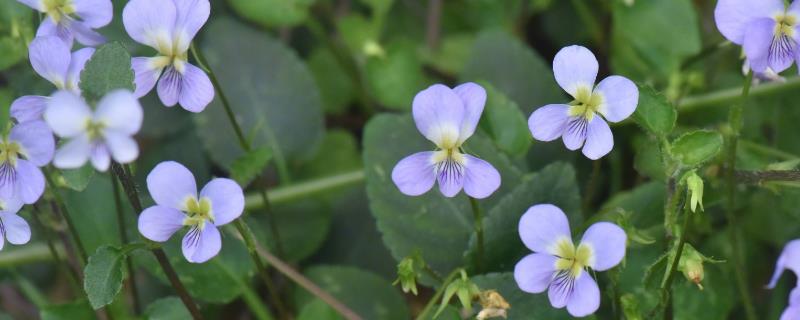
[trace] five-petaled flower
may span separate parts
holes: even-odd
[[[68,90],[80,94],[79,83],[80,74],[86,63],[95,52],[95,48],[82,48],[70,54],[70,46],[54,36],[36,37],[29,45],[29,58],[34,70],[42,77],[48,80],[59,90]],[[24,96],[15,100],[10,107],[10,115],[19,122],[42,120],[42,115],[49,99],[45,96]]]
[[[138,228],[141,234],[148,239],[159,242],[165,242],[176,232],[184,226],[190,227],[182,242],[182,253],[188,261],[194,263],[203,263],[217,255],[221,248],[221,237],[217,227],[227,224],[240,216],[244,208],[244,196],[241,187],[232,180],[223,178],[216,178],[207,183],[200,192],[199,197],[194,176],[187,168],[177,162],[167,161],[157,165],[147,177],[147,187],[156,205],[145,209],[139,217]]]
[[[800,238],[787,243],[777,261],[774,273],[767,287],[767,288],[772,289],[776,286],[778,281],[783,273],[787,269],[793,271],[796,275],[800,276]],[[782,314],[780,320],[791,320],[800,319],[800,283],[791,292],[788,306]]]
[[[724,37],[732,42],[742,46],[751,69],[756,73],[766,73],[771,70],[778,74],[790,67],[797,57],[798,49],[800,14],[800,1],[795,1],[786,8],[783,0],[719,0],[715,10],[715,19],[717,27]]]
[[[135,73],[136,97],[145,96],[158,82],[157,93],[163,104],[170,107],[178,103],[185,109],[192,112],[201,112],[214,98],[214,89],[208,77],[202,70],[188,62],[188,51],[192,40],[211,14],[209,0],[131,0],[125,7],[123,13],[123,21],[128,34],[136,41],[158,50],[158,55],[150,58],[136,57],[132,59],[132,66]]]
[[[535,252],[521,259],[515,266],[514,277],[520,289],[530,293],[541,293],[548,289],[548,295],[551,305],[556,308],[567,307],[567,311],[576,318],[593,314],[600,306],[600,293],[598,285],[589,272],[588,268],[598,271],[605,271],[619,264],[625,255],[627,236],[619,226],[608,222],[599,222],[592,225],[587,229],[577,247],[573,244],[568,220],[562,210],[552,204],[540,204],[532,207],[522,216],[519,225],[519,233],[524,245]]]
[[[27,204],[35,203],[41,196],[45,188],[45,177],[39,168],[49,163],[53,156],[55,144],[50,128],[42,121],[32,121],[15,125],[10,131],[0,142],[0,198],[12,201],[20,201]]]
[[[87,46],[96,46],[105,42],[105,38],[92,29],[100,28],[110,23],[113,16],[112,0],[16,0],[40,12],[45,13],[47,17],[38,28],[36,36],[57,36],[71,47],[74,39]]]
[[[561,137],[568,150],[576,150],[583,146],[582,153],[590,159],[596,160],[606,155],[613,149],[614,141],[610,128],[606,121],[617,122],[624,120],[634,112],[638,103],[638,89],[633,82],[623,76],[609,76],[593,88],[599,68],[597,58],[587,49],[580,46],[571,46],[561,49],[555,56],[553,66],[555,78],[560,87],[575,99],[569,104],[552,104],[537,108],[529,119],[529,128],[534,138],[541,141],[552,141]]]
[[[129,90],[116,90],[109,93],[99,101],[96,110],[92,110],[82,98],[69,91],[59,91],[52,96],[44,114],[44,119],[56,135],[68,141],[61,145],[55,154],[53,164],[59,168],[79,168],[90,159],[96,170],[105,171],[109,168],[111,158],[120,163],[129,163],[137,158],[139,151],[137,142],[131,137],[140,130],[143,118],[143,110],[138,101]]]
[[[27,222],[16,213],[22,208],[22,203],[16,199],[10,199],[6,200],[0,199],[0,251],[4,246],[5,240],[14,245],[21,245],[27,243],[31,237],[31,231]]]
[[[426,193],[438,181],[440,192],[447,197],[453,197],[463,188],[466,194],[474,198],[486,198],[499,188],[501,181],[500,174],[490,163],[462,152],[462,144],[474,133],[483,110],[486,99],[486,91],[475,83],[465,83],[452,89],[440,84],[433,85],[417,94],[413,100],[412,111],[418,130],[438,148],[434,151],[419,152],[402,159],[394,168],[392,174],[393,181],[404,194],[415,196]]]

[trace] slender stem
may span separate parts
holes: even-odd
[[[441,27],[442,0],[428,0],[428,9],[426,21],[426,42],[429,49],[433,51],[438,49],[440,37]]]
[[[176,272],[172,266],[163,250],[159,248],[155,248],[150,250],[154,255],[172,286],[187,309],[195,320],[203,319],[202,315],[188,292],[180,280]],[[137,189],[131,173],[130,167],[126,164],[123,168],[120,164],[113,162],[111,168],[113,173],[121,183],[131,205],[137,215],[143,211]]]
[[[758,143],[740,139],[738,144],[743,147],[762,154],[765,155],[774,157],[785,160],[795,160],[800,159],[800,156],[784,151],[767,146],[762,145]]]
[[[83,291],[80,285],[82,283],[82,279],[80,275],[80,270],[73,269],[70,264],[64,262],[61,258],[56,248],[50,228],[46,227],[40,216],[41,212],[38,206],[34,204],[33,206],[33,211],[31,215],[40,232],[43,234],[46,240],[47,246],[51,256],[59,268],[69,279],[71,285],[76,292],[78,297],[83,295]]]
[[[800,77],[792,77],[783,82],[778,82],[764,83],[750,89],[750,84],[737,88],[732,88],[684,98],[678,105],[678,110],[682,112],[691,111],[717,105],[729,105],[737,101],[741,96],[746,86],[750,91],[749,94],[754,97],[765,96],[780,92],[788,91],[792,89],[800,88]]]
[[[746,171],[736,170],[734,173],[737,182],[749,184],[758,184],[769,181],[800,181],[800,170],[777,170],[755,171]]]
[[[680,69],[685,70],[690,67],[695,63],[701,61],[707,57],[718,51],[720,49],[728,47],[732,45],[732,42],[728,41],[721,41],[710,45],[704,48],[698,53],[685,59],[681,64]]]
[[[280,318],[285,319],[288,315],[287,309],[279,298],[279,294],[275,285],[270,277],[269,273],[257,251],[255,238],[252,232],[241,218],[234,221],[234,225],[244,241],[251,257],[256,267],[257,272],[262,279],[269,293],[270,300],[277,310]]]
[[[482,271],[485,257],[484,242],[483,218],[482,211],[478,202],[475,198],[469,196],[469,200],[472,208],[474,219],[474,227],[476,235],[477,241],[477,250],[476,267],[479,272]]]
[[[265,304],[254,290],[250,288],[248,284],[242,279],[242,275],[236,273],[218,259],[214,259],[210,261],[219,267],[222,271],[226,273],[233,282],[242,289],[242,298],[252,312],[255,318],[261,320],[272,320],[273,317]]]
[[[661,291],[664,296],[662,299],[662,310],[671,307],[672,296],[671,298],[671,288],[675,274],[677,273],[677,269],[679,264],[686,241],[687,235],[689,231],[690,223],[692,219],[687,210],[684,210],[684,219],[683,224],[677,246],[676,247],[672,262],[661,285]],[[668,319],[669,312],[664,312],[664,319]]]
[[[122,200],[121,199],[119,185],[115,176],[110,174],[110,177],[114,194],[115,209],[117,215],[118,229],[120,236],[121,244],[127,244],[129,240],[126,233],[125,222],[123,214]],[[136,283],[135,270],[130,256],[126,255],[125,260],[128,276],[129,274],[128,285],[132,299],[135,314],[140,314],[142,310],[139,298],[137,285]]]
[[[441,297],[447,287],[459,273],[463,269],[459,268],[452,271],[444,280],[441,285],[436,291],[424,308],[416,318],[416,320],[425,320],[437,302]]]
[[[731,132],[728,136],[727,146],[725,174],[726,181],[727,201],[726,216],[730,229],[730,239],[733,249],[733,263],[735,271],[737,284],[745,311],[746,318],[750,320],[757,319],[748,288],[747,276],[744,272],[743,267],[742,247],[739,234],[737,217],[735,212],[736,204],[736,186],[737,184],[735,172],[736,164],[737,144],[741,128],[743,124],[742,118],[743,110],[749,95],[754,72],[750,71],[747,76],[741,92],[740,101],[731,107],[729,115],[729,123]]]
[[[584,218],[588,218],[588,217],[593,199],[595,196],[596,186],[599,179],[601,164],[601,160],[597,160],[592,162],[592,172],[589,180],[587,181],[585,189],[585,195],[583,200],[582,209]]]
[[[353,171],[321,178],[277,188],[267,191],[267,197],[272,204],[285,203],[306,198],[311,195],[328,191],[363,182],[365,178],[365,174],[362,168]],[[246,210],[252,210],[262,208],[265,204],[259,191],[259,194],[250,194],[246,196]]]
[[[57,205],[56,209],[65,221],[72,236],[83,264],[86,264],[87,260],[87,254],[74,223],[72,220],[65,202],[63,200],[57,186],[54,182],[49,172],[45,171],[45,176],[47,183],[50,188]]]

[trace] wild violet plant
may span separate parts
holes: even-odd
[[[786,269],[800,272],[795,209],[797,195],[796,114],[791,107],[799,80],[786,72],[798,58],[798,2],[721,0],[711,7],[695,1],[534,2],[496,1],[454,3],[432,0],[419,7],[406,2],[363,1],[263,6],[248,0],[228,0],[220,11],[207,0],[133,0],[120,3],[116,14],[108,0],[22,0],[0,2],[0,101],[13,101],[0,118],[6,124],[0,139],[0,282],[1,317],[82,319],[93,317],[112,319],[175,317],[182,318],[317,319],[334,311],[344,319],[567,319],[593,316],[598,319],[800,319],[800,288],[779,280]],[[387,281],[386,263],[397,263],[396,289]],[[568,151],[582,149],[583,157],[546,143],[561,138]],[[775,271],[764,289],[770,260],[776,255]],[[572,99],[554,103],[564,90]],[[178,104],[188,112],[163,110]],[[746,79],[738,72],[743,57]],[[775,244],[787,243],[779,256]]]

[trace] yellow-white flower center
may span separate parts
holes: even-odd
[[[194,197],[187,197],[185,204],[185,209],[186,217],[183,222],[184,225],[194,227],[200,230],[204,229],[206,221],[214,221],[214,217],[211,205],[211,200],[205,197],[201,198],[199,201]]]
[[[44,8],[44,12],[58,25],[64,18],[69,18],[70,15],[76,12],[76,10],[72,0],[42,0],[42,7]]]
[[[6,139],[0,143],[0,163],[16,166],[17,159],[18,159],[22,152],[22,147],[17,143]]]
[[[795,27],[797,24],[798,20],[796,16],[792,14],[786,13],[781,14],[777,14],[774,18],[776,22],[774,33],[774,37],[781,37],[785,36],[793,39],[795,32]]]
[[[581,244],[576,248],[572,242],[568,238],[563,238],[556,242],[554,249],[554,253],[558,258],[555,264],[555,267],[558,275],[568,276],[569,278],[574,279],[578,277],[585,268],[591,265],[594,254],[592,247],[587,244]]]
[[[593,118],[596,113],[597,113],[604,102],[604,98],[602,94],[598,92],[593,92],[592,88],[584,85],[578,87],[575,96],[575,100],[570,103],[569,115],[572,117],[580,117],[585,118],[589,123]]]

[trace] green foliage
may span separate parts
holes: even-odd
[[[300,311],[297,317],[298,320],[339,320],[343,319],[337,312],[323,301],[315,298],[315,299],[305,304]]]
[[[508,319],[550,320],[572,319],[565,309],[556,309],[551,307],[546,294],[538,294],[534,295],[521,291],[518,287],[511,272],[504,273],[491,273],[484,275],[476,276],[472,278],[473,282],[483,290],[497,290],[511,306],[508,312]],[[592,319],[595,317],[591,316],[587,319]]]
[[[123,275],[123,264],[129,252],[138,248],[143,248],[145,244],[139,244],[133,243],[121,248],[110,246],[104,246],[100,247],[89,257],[88,262],[84,270],[84,289],[92,307],[96,310],[113,302],[122,287]]]
[[[17,1],[2,1],[0,4],[0,54],[0,71],[4,70],[24,60],[27,56],[27,44],[33,38],[34,32],[34,27],[30,18],[30,9]]]
[[[292,26],[297,25],[308,19],[310,14],[309,9],[316,0],[262,0],[258,1],[246,0],[227,0],[231,7],[237,14],[250,21],[265,27],[288,26]]]
[[[686,167],[695,167],[714,158],[719,153],[722,148],[723,143],[723,139],[721,134],[715,131],[699,130],[684,134],[673,141],[671,148],[672,155]]]
[[[511,155],[521,155],[527,152],[531,144],[531,135],[527,123],[527,119],[522,113],[517,104],[510,100],[503,94],[487,83],[480,83],[487,91],[487,100],[481,120],[480,125],[489,134],[500,149],[505,152]]]
[[[86,302],[82,300],[56,305],[48,306],[43,308],[38,312],[42,320],[63,320],[86,319],[90,319],[94,318],[95,314]]]
[[[403,110],[410,110],[412,101],[416,93],[424,89],[429,82],[423,73],[421,60],[415,55],[413,43],[399,42],[386,47],[384,55],[372,57],[367,61],[366,68],[367,79],[373,94],[380,104],[392,109]]]
[[[356,97],[356,88],[350,76],[340,62],[332,52],[325,48],[318,48],[312,52],[308,59],[307,63],[316,80],[324,106],[324,109],[327,114],[341,114],[345,112],[348,106]]]
[[[77,191],[82,191],[86,189],[95,173],[93,166],[88,163],[80,168],[76,169],[71,169],[61,170],[61,176],[59,180],[59,184],[67,188]]]
[[[89,102],[95,102],[99,100],[108,93],[116,89],[126,89],[132,91],[135,89],[134,80],[134,73],[131,67],[131,57],[123,45],[118,42],[112,42],[99,47],[86,64],[83,71],[80,76],[80,81],[79,85],[83,95]]]
[[[272,157],[272,150],[268,147],[264,146],[251,150],[236,160],[231,164],[231,178],[241,185],[246,186],[262,172],[264,171]]]
[[[673,131],[677,117],[677,112],[673,106],[669,103],[663,95],[655,91],[652,87],[639,85],[639,103],[633,115],[633,119],[643,128],[657,137],[661,138],[665,137]]]
[[[148,305],[144,313],[147,320],[177,320],[190,318],[191,316],[185,306],[178,297],[166,297],[154,301]]]

